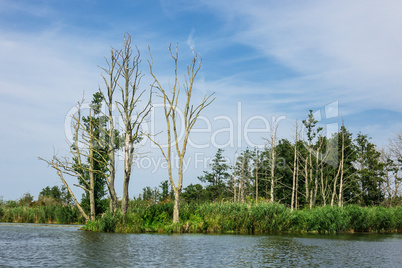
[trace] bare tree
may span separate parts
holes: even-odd
[[[121,51],[111,48],[111,57],[110,61],[105,57],[107,68],[99,67],[106,73],[102,77],[106,86],[107,94],[104,94],[100,87],[99,89],[107,108],[107,112],[103,114],[108,118],[109,127],[108,130],[103,130],[105,135],[108,136],[108,155],[107,168],[109,172],[108,177],[106,173],[107,186],[109,191],[110,199],[110,211],[114,212],[117,207],[117,196],[115,188],[115,176],[116,172],[115,157],[116,146],[115,127],[113,109],[114,99],[114,93],[121,75],[121,68],[119,68],[118,63]]]
[[[278,122],[273,117],[272,122],[272,128],[271,135],[269,140],[270,150],[270,175],[271,179],[270,198],[270,202],[274,202],[275,184],[275,174],[276,154],[277,132],[278,124]]]
[[[237,152],[236,150],[235,155],[233,169],[233,191],[234,197],[233,201],[235,202],[239,201],[237,199],[237,186],[238,188],[237,181],[237,177],[238,175],[236,166],[237,160]]]
[[[341,206],[342,204],[343,183],[344,170],[345,154],[345,130],[343,125],[342,124],[341,133],[341,157],[340,162],[338,165],[338,169],[336,174],[334,178],[334,185],[331,198],[331,206],[335,205],[334,204],[335,196],[337,193],[336,188],[337,190],[337,186],[338,178],[340,179],[339,189],[338,200],[338,205]]]
[[[127,213],[129,197],[128,189],[131,175],[134,155],[135,144],[138,143],[143,135],[141,132],[140,127],[148,115],[151,109],[151,95],[145,107],[139,108],[142,96],[147,91],[139,89],[142,75],[138,65],[141,63],[139,50],[137,48],[137,54],[133,56],[133,51],[131,47],[131,35],[126,35],[124,43],[124,47],[121,53],[121,59],[123,60],[117,62],[123,82],[117,84],[121,94],[121,102],[118,102],[117,106],[124,123],[124,177],[123,186],[122,209],[123,214]]]
[[[52,160],[47,160],[43,158],[39,157],[38,158],[43,161],[56,170],[59,177],[71,195],[75,203],[82,215],[86,220],[95,220],[95,209],[94,186],[94,161],[95,161],[93,156],[95,151],[97,150],[96,145],[97,142],[94,137],[93,132],[93,122],[91,108],[89,111],[89,127],[84,126],[81,121],[81,107],[84,100],[83,100],[77,104],[77,116],[73,115],[74,141],[70,148],[71,158],[53,156]],[[74,176],[83,182],[84,186],[75,184],[73,185],[81,188],[89,193],[90,199],[90,216],[87,215],[77,200],[71,188],[64,177],[64,175]],[[89,181],[86,180],[84,176],[84,172],[88,172],[89,177]],[[83,156],[88,159],[88,163],[86,165],[82,160]]]
[[[256,148],[254,153],[255,161],[254,159],[255,173],[255,198],[257,202],[258,200],[258,180],[259,160],[259,152],[257,148]]]
[[[291,204],[291,210],[293,210],[295,206],[295,198],[297,201],[297,184],[299,168],[298,167],[298,156],[297,147],[299,136],[298,122],[296,119],[295,130],[295,135],[294,150],[294,154],[293,173],[292,187]]]
[[[402,182],[402,144],[402,131],[398,131],[390,140],[387,149],[381,150],[381,160],[385,165],[384,183],[382,185],[382,190],[387,198],[386,203],[391,206],[396,205],[395,200],[401,196]]]
[[[189,66],[187,66],[187,73],[185,81],[183,85],[185,93],[185,104],[183,108],[184,120],[184,126],[180,126],[184,129],[184,139],[180,141],[177,131],[179,121],[178,114],[178,109],[180,90],[180,86],[178,74],[178,45],[174,53],[170,45],[169,49],[171,56],[175,63],[174,80],[173,88],[169,91],[166,90],[159,79],[155,76],[153,69],[153,61],[152,54],[149,62],[150,72],[155,81],[154,85],[160,93],[164,103],[164,114],[166,123],[168,144],[166,150],[148,134],[149,139],[158,146],[168,165],[168,172],[169,178],[175,197],[173,219],[173,223],[179,223],[179,207],[180,195],[182,190],[183,180],[183,162],[187,147],[189,135],[202,110],[211,104],[214,99],[210,99],[213,94],[204,97],[198,106],[191,105],[191,97],[195,79],[201,67],[201,60],[197,65],[197,55],[193,53],[193,58]],[[172,155],[176,154],[178,158],[177,185],[175,183],[173,178]],[[173,145],[176,152],[173,152]]]

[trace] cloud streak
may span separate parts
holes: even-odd
[[[401,89],[402,77],[399,73],[402,68],[402,36],[398,34],[402,20],[398,13],[402,7],[402,3],[395,1],[380,2],[376,1],[353,1],[339,1],[333,2],[313,1],[294,2],[276,6],[273,2],[257,1],[245,6],[243,1],[203,1],[206,5],[215,9],[216,13],[225,17],[228,24],[235,23],[240,30],[233,35],[233,40],[247,45],[261,51],[266,58],[275,58],[283,65],[299,74],[291,84],[305,93],[306,97],[305,101],[309,101],[309,93],[317,94],[322,97],[329,94],[333,98],[347,101],[352,100],[355,112],[374,107],[386,107],[401,112],[402,108],[399,104],[402,99],[402,93]],[[310,85],[315,82],[315,86]]]

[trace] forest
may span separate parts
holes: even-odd
[[[192,94],[195,79],[201,67],[201,60],[193,52],[193,59],[187,67],[185,82],[180,84],[178,70],[178,48],[169,47],[174,64],[173,84],[167,89],[155,72],[151,49],[148,64],[154,82],[149,90],[142,90],[140,85],[143,75],[139,67],[141,62],[140,53],[131,47],[131,36],[126,35],[122,49],[111,49],[110,59],[106,59],[106,67],[102,67],[104,87],[93,95],[89,109],[83,109],[84,100],[79,101],[72,119],[72,139],[69,156],[54,155],[51,159],[38,158],[54,169],[63,186],[45,187],[36,201],[28,192],[18,201],[0,201],[0,221],[10,222],[65,223],[85,224],[84,230],[118,232],[214,232],[264,233],[269,232],[337,232],[360,231],[402,231],[401,165],[402,161],[402,131],[396,133],[385,148],[378,149],[367,134],[351,133],[343,123],[338,132],[328,138],[311,109],[306,115],[305,119],[294,123],[294,134],[292,140],[276,138],[278,125],[272,122],[271,132],[263,149],[251,148],[242,150],[233,156],[225,155],[225,150],[218,149],[208,169],[198,178],[199,182],[184,186],[183,162],[186,156],[189,135],[201,112],[214,102],[214,94],[206,95],[194,105]],[[133,164],[140,142],[148,138],[160,151],[167,163],[167,180],[162,181],[157,188],[145,187],[139,196],[130,198],[128,188],[135,171]],[[162,116],[166,123],[166,130],[162,133],[168,142],[165,148],[156,137],[141,130],[141,124],[147,120],[152,107],[152,97],[156,94],[163,100],[164,107]],[[115,191],[116,177],[116,155],[118,151],[123,152],[123,194],[120,199]],[[80,199],[75,196],[72,186],[81,188],[84,192]],[[179,126],[178,109],[184,110],[184,125]],[[185,136],[180,140],[176,131],[181,126]],[[178,169],[173,168],[172,158],[178,156]],[[114,118],[121,116],[123,124],[117,125]]]

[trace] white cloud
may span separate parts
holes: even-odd
[[[195,44],[194,35],[195,31],[196,30],[192,29],[187,39],[186,45],[187,44],[191,50],[194,50],[195,48]]]
[[[318,95],[322,98],[330,94],[334,100],[350,102],[356,112],[364,109],[380,107],[402,111],[402,106],[398,105],[402,99],[402,77],[400,73],[402,66],[402,37],[399,33],[402,20],[399,13],[402,7],[402,3],[397,1],[339,1],[329,2],[325,1],[279,2],[257,1],[247,4],[243,1],[203,1],[209,6],[215,9],[218,15],[226,17],[228,23],[232,24],[240,30],[234,35],[234,40],[260,50],[267,57],[274,57],[282,64],[299,73],[300,77],[291,83],[306,95],[305,101],[309,101],[310,94]]]

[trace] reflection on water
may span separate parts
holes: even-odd
[[[398,267],[402,262],[402,234],[353,234],[331,235],[269,235],[265,236],[188,234],[174,235],[146,234],[120,234],[98,233],[79,231],[77,226],[48,226],[9,224],[0,224],[0,266],[22,267],[35,266],[82,267],[161,267],[272,267],[293,266],[358,267]]]

